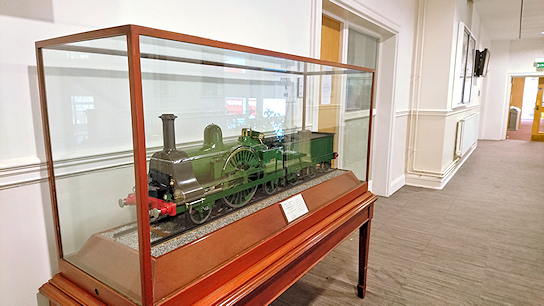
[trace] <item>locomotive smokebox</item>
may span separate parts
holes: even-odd
[[[172,114],[164,114],[158,117],[163,121],[163,131],[164,149],[153,154],[150,159],[148,176],[149,180],[149,186],[155,187],[150,189],[149,197],[173,201],[178,205],[191,202],[202,199],[204,195],[204,190],[195,177],[194,171],[190,157],[184,150],[176,150],[175,139],[174,120],[178,117]]]
[[[175,135],[174,120],[178,117],[173,114],[163,114],[158,118],[162,119],[163,125],[163,135],[164,151],[168,151],[167,152],[176,150],[175,143]]]

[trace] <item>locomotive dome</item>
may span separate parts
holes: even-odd
[[[217,125],[212,123],[212,124],[207,125],[205,129],[204,130],[204,149],[215,148],[216,148],[220,149],[224,147],[221,128]]]

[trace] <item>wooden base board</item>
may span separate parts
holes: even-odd
[[[153,258],[154,305],[208,305],[229,301],[233,303],[252,300],[267,303],[288,287],[355,230],[370,220],[373,203],[377,198],[367,191],[366,183],[361,184],[351,171],[302,192],[310,213],[288,224],[278,203],[268,207],[198,240],[157,258]],[[123,267],[123,262],[137,261],[138,255],[134,250],[130,251],[118,246],[112,247],[114,240],[94,237],[93,242],[95,246],[81,249],[94,254],[80,257],[84,264],[104,273],[120,273],[115,282],[123,288],[120,294],[100,281],[63,260],[60,266],[63,276],[79,286],[92,296],[107,304],[130,305],[129,299],[138,301],[139,273],[121,273],[111,267]]]

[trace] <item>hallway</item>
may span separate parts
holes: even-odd
[[[520,126],[519,126],[518,130],[508,130],[507,133],[507,139],[512,140],[521,140],[530,141],[531,139],[531,134],[532,130],[533,120],[522,119],[520,122]]]
[[[380,198],[376,203],[371,233],[367,295],[363,301],[356,297],[357,269],[357,233],[352,235],[275,301],[273,305],[542,305],[544,301],[544,163],[544,143],[508,140],[504,141],[479,141],[477,149],[442,191],[405,186],[389,198]]]

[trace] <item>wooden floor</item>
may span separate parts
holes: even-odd
[[[357,235],[352,235],[276,300],[272,305],[503,305],[544,305],[544,143],[508,140],[504,141],[479,141],[477,149],[442,191],[405,186],[389,198],[380,198],[376,203],[371,232],[367,296],[363,300],[356,298],[357,268]]]

